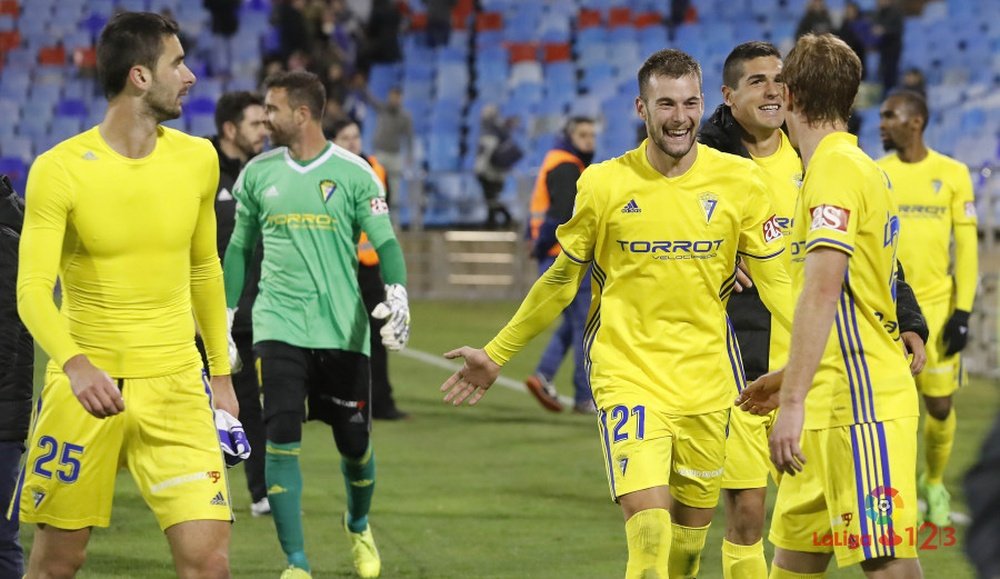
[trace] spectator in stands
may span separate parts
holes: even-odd
[[[361,293],[369,319],[370,329],[371,408],[373,419],[394,420],[408,419],[408,414],[398,409],[392,394],[393,389],[389,380],[387,350],[382,341],[380,332],[385,323],[384,319],[375,318],[372,314],[376,307],[386,299],[384,283],[380,273],[378,256],[366,234],[362,232],[358,245],[358,280]],[[362,153],[362,144],[360,128],[354,120],[342,116],[327,124],[324,132],[335,144],[360,157],[367,162],[386,188],[386,203],[391,205],[391,190],[388,185],[386,171],[376,157]]]
[[[367,27],[368,46],[365,54],[364,63],[366,67],[376,63],[390,63],[402,61],[402,53],[399,39],[399,35],[402,24],[402,17],[397,6],[390,0],[374,0]]]
[[[328,47],[328,56],[334,59],[339,64],[353,70],[357,55],[357,41],[346,25],[338,19],[336,9],[331,5],[324,8],[320,25],[320,31]]]
[[[234,35],[238,31],[239,25],[239,18],[238,16],[241,0],[203,0],[203,6],[210,12],[212,33],[219,36],[230,37]]]
[[[871,31],[871,25],[867,18],[861,11],[857,3],[849,0],[845,6],[842,22],[836,33],[858,56],[862,64],[862,79],[865,79],[865,68],[867,48],[872,42]]]
[[[0,466],[0,503],[6,508],[13,495],[17,483],[20,460],[25,448],[24,443],[27,436],[32,409],[34,347],[32,338],[18,316],[16,305],[15,287],[18,265],[18,248],[23,216],[23,202],[14,191],[6,175],[0,175],[0,367]],[[0,517],[0,577],[20,577],[24,574],[23,551],[19,541],[18,524],[18,509],[14,508],[11,520],[4,516]]]
[[[324,81],[328,101],[333,100],[337,102],[341,105],[346,101],[349,89],[347,79],[345,75],[344,66],[340,61],[332,61],[327,66]]]
[[[305,0],[276,0],[272,17],[272,23],[277,29],[279,44],[277,54],[284,62],[294,53],[300,51],[308,54],[312,51],[313,45],[308,23],[304,13],[306,5]]]
[[[879,65],[879,75],[883,88],[884,93],[888,93],[897,83],[899,63],[902,51],[904,16],[901,8],[896,0],[878,0],[877,7],[873,21],[873,31],[876,41],[876,46],[880,56]]]
[[[389,189],[393,191],[399,191],[401,178],[404,170],[412,166],[414,138],[412,116],[403,106],[401,88],[393,87],[389,92],[387,100],[383,102],[366,92],[368,100],[376,110],[375,127],[373,142],[374,153],[385,168],[388,177]]]
[[[568,221],[572,216],[576,195],[576,183],[583,171],[592,161],[595,149],[596,130],[593,118],[578,116],[568,121],[554,148],[546,154],[537,177],[531,199],[529,234],[533,241],[532,256],[538,260],[540,276],[553,264],[561,250],[555,233],[558,226]],[[583,351],[584,330],[590,305],[591,278],[589,273],[584,276],[576,296],[563,312],[563,321],[551,338],[533,375],[524,380],[528,389],[546,409],[556,412],[562,411],[562,405],[552,381],[566,354],[572,349],[574,356],[574,412],[586,414],[596,413]]]
[[[235,226],[236,212],[236,201],[232,194],[233,187],[243,166],[263,149],[267,132],[263,98],[258,94],[247,92],[224,93],[217,103],[215,113],[216,136],[211,139],[218,155],[220,171],[218,189],[215,200],[218,255],[223,256]],[[232,336],[244,368],[233,372],[232,379],[240,409],[240,418],[253,451],[245,463],[246,482],[252,500],[251,513],[255,517],[270,513],[265,476],[265,431],[261,414],[260,391],[254,366],[251,312],[257,291],[263,247],[259,247],[247,275],[247,280],[232,323]]]
[[[834,28],[832,20],[824,0],[810,0],[805,12],[799,22],[795,33],[796,39],[808,33],[813,33],[818,35],[833,32]]]
[[[926,98],[926,82],[924,74],[919,68],[912,67],[903,72],[900,89],[912,91]]]
[[[511,131],[517,118],[503,119],[500,115],[499,110],[494,104],[484,106],[481,112],[479,141],[474,166],[476,176],[481,186],[488,210],[488,214],[485,226],[490,229],[509,225],[511,221],[510,213],[499,199],[504,186],[507,174],[516,162],[522,157],[523,153],[511,135]]]
[[[426,27],[428,45],[432,48],[447,45],[450,39],[451,27],[451,17],[452,11],[458,0],[426,0],[427,28]]]

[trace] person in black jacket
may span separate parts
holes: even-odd
[[[224,255],[235,224],[236,201],[231,192],[241,170],[248,160],[262,151],[267,133],[262,96],[241,90],[224,94],[217,102],[215,116],[217,135],[211,139],[218,153],[220,168],[219,186],[215,202],[217,222],[217,239],[219,255]],[[260,250],[249,272],[246,285],[233,320],[232,333],[243,367],[231,375],[240,407],[240,419],[246,432],[252,451],[245,463],[247,485],[252,498],[251,515],[258,516],[270,513],[264,472],[265,438],[257,376],[253,368],[251,311],[260,274]]]
[[[737,46],[726,59],[723,71],[723,104],[719,106],[699,134],[700,142],[721,151],[753,159],[764,171],[774,194],[777,216],[789,230],[802,174],[801,162],[782,129],[784,119],[780,53],[771,43],[749,42]],[[737,409],[731,419],[723,486],[727,515],[727,526],[723,549],[723,564],[727,576],[765,577],[767,573],[762,544],[767,478],[769,467],[767,433],[775,415],[756,419]],[[730,297],[727,310],[736,334],[748,383],[784,364],[788,347],[788,335],[782,342],[768,312],[748,278],[742,290]],[[927,338],[927,327],[912,291],[902,278],[902,268],[897,286],[897,316],[904,343],[912,354],[911,372],[918,373],[926,360],[923,345]]]
[[[7,175],[0,175],[0,504],[5,512],[16,487],[20,460],[25,449],[24,442],[28,434],[31,412],[34,347],[32,339],[17,314],[15,285],[18,265],[18,248],[23,217],[23,203],[13,189]],[[17,509],[14,509],[12,520],[0,516],[0,577],[20,577],[24,574],[23,551],[19,542]]]

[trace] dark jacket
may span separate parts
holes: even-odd
[[[532,250],[532,256],[541,259],[557,242],[555,231],[558,227],[569,220],[572,216],[577,191],[576,184],[582,173],[576,165],[570,162],[565,162],[553,167],[546,177],[546,184],[550,199],[550,205]],[[566,151],[580,159],[585,167],[589,166],[594,157],[594,153],[584,153],[575,148],[567,138],[563,137],[557,140],[555,148]]]
[[[763,303],[755,285],[738,293],[733,293],[729,299],[727,311],[736,332],[747,380],[753,380],[768,371],[770,335],[772,316]],[[727,105],[720,105],[701,129],[698,138],[701,143],[721,151],[749,158],[750,154],[742,143],[741,136],[742,131]],[[928,328],[912,290],[905,280],[901,265],[897,263],[899,274],[897,285],[897,315],[900,332],[911,331],[917,333],[926,344],[928,336]]]
[[[216,149],[220,164],[219,186],[215,201],[215,210],[217,222],[217,246],[220,259],[224,258],[225,252],[235,227],[236,199],[232,196],[232,191],[243,165],[239,159],[234,159],[225,155],[219,146],[218,137],[213,137],[211,140]],[[263,251],[259,243],[253,260],[246,273],[244,288],[238,304],[238,309],[233,326],[233,335],[241,334],[250,335],[252,331],[251,313],[253,304],[258,292],[258,285],[261,273],[261,266]]]
[[[18,316],[16,305],[16,281],[18,265],[18,248],[23,219],[23,203],[14,191],[6,175],[0,175],[0,441],[24,441],[28,433],[31,411],[33,388],[33,366],[34,348],[32,338]]]

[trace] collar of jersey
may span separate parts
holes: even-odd
[[[304,174],[321,165],[333,154],[333,148],[331,143],[327,142],[326,146],[322,152],[315,158],[306,162],[301,162],[297,161],[291,157],[289,151],[286,146],[284,153],[284,157],[287,164],[294,170],[302,174]]]

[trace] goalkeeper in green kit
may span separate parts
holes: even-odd
[[[247,164],[234,186],[233,195],[238,200],[235,228],[223,262],[227,301],[232,317],[257,240],[263,238],[264,255],[259,291],[252,313],[256,365],[263,391],[263,412],[266,429],[266,483],[278,537],[289,563],[281,578],[290,579],[312,577],[305,551],[301,513],[302,478],[298,460],[304,420],[320,419],[332,427],[347,491],[347,509],[341,521],[351,541],[355,569],[361,577],[379,577],[381,564],[367,519],[375,483],[375,461],[370,439],[369,323],[357,283],[357,240],[363,230],[377,250],[387,297],[372,314],[387,321],[381,332],[383,342],[391,351],[404,348],[410,331],[404,258],[392,229],[382,184],[365,160],[326,140],[320,127],[326,95],[319,78],[309,72],[293,72],[276,75],[265,82],[267,123],[275,149],[257,156]]]

